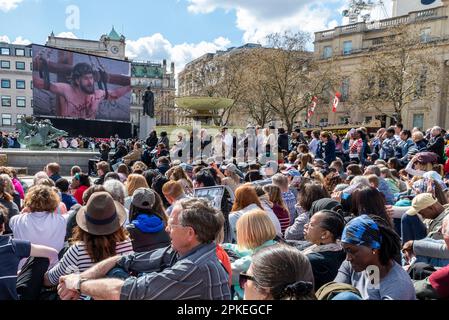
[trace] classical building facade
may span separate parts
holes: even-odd
[[[33,113],[32,108],[33,101],[32,86],[32,55],[31,48],[21,45],[17,45],[5,43],[0,43],[0,97],[1,101],[0,108],[0,131],[13,131],[16,123],[20,122],[22,117]]]
[[[139,120],[143,112],[143,95],[149,86],[155,95],[155,115],[158,125],[175,125],[175,104],[174,99],[176,94],[175,71],[175,64],[171,63],[170,69],[168,69],[166,59],[161,63],[132,61],[131,73],[132,75],[131,84],[133,89],[132,94],[131,117],[131,121],[134,127],[139,126]]]
[[[313,125],[342,124],[346,122],[357,123],[368,122],[376,118],[382,121],[382,124],[387,126],[391,124],[391,117],[380,116],[378,111],[361,109],[357,107],[353,100],[358,81],[367,81],[360,78],[357,71],[367,56],[374,54],[371,49],[382,44],[385,37],[389,35],[388,31],[394,26],[404,26],[420,32],[421,41],[434,45],[436,55],[432,58],[437,59],[439,72],[437,83],[439,90],[438,95],[425,103],[418,99],[405,108],[401,115],[405,127],[411,128],[416,127],[424,129],[436,125],[444,127],[449,127],[448,97],[449,85],[448,77],[449,73],[449,0],[443,0],[442,5],[424,10],[410,12],[392,18],[374,22],[361,22],[354,24],[337,27],[331,30],[322,31],[315,34],[314,50],[315,58],[324,64],[331,60],[346,79],[341,89],[345,91],[346,99],[341,103],[337,113],[333,113],[330,106],[318,107],[314,116],[311,121]],[[396,13],[400,14],[409,8],[422,8],[418,5],[412,6],[413,2],[397,0],[394,4]],[[391,106],[386,105],[384,112],[390,115],[394,112]]]

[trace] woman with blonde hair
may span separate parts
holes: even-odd
[[[149,188],[148,184],[144,176],[142,175],[134,174],[130,174],[132,175],[129,175],[125,185],[126,189],[126,195],[124,207],[129,211],[132,200],[132,197],[135,191],[140,188]]]
[[[275,240],[276,236],[276,231],[273,224],[265,212],[259,209],[255,209],[250,211],[239,219],[237,223],[237,244],[223,244],[223,248],[233,256],[237,257],[237,260],[231,263],[232,271],[232,284],[235,290],[235,299],[239,300],[243,299],[243,290],[239,285],[239,277],[240,273],[245,272],[250,268],[252,255],[259,251],[260,249],[277,244]]]

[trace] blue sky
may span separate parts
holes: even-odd
[[[103,34],[109,32],[113,24],[119,33],[123,32],[127,39],[127,55],[133,59],[158,61],[165,58],[176,63],[179,69],[189,61],[205,53],[243,44],[247,42],[262,42],[267,34],[274,31],[301,30],[312,32],[334,27],[342,22],[341,11],[348,0],[148,0],[109,1],[103,0],[0,0],[0,40],[21,43],[35,43],[44,44],[52,29],[56,35],[62,34],[85,39],[98,39]],[[79,29],[71,29],[66,24],[66,9],[70,4],[79,7],[80,17]]]

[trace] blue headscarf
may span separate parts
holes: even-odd
[[[342,239],[342,243],[350,244],[360,246],[365,246],[375,250],[381,248],[382,238],[379,227],[368,215],[363,215],[350,221],[344,229]]]

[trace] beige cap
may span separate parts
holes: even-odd
[[[428,193],[418,194],[413,200],[412,203],[412,208],[406,212],[407,214],[412,216],[416,215],[421,211],[437,203],[438,201],[432,194]]]

